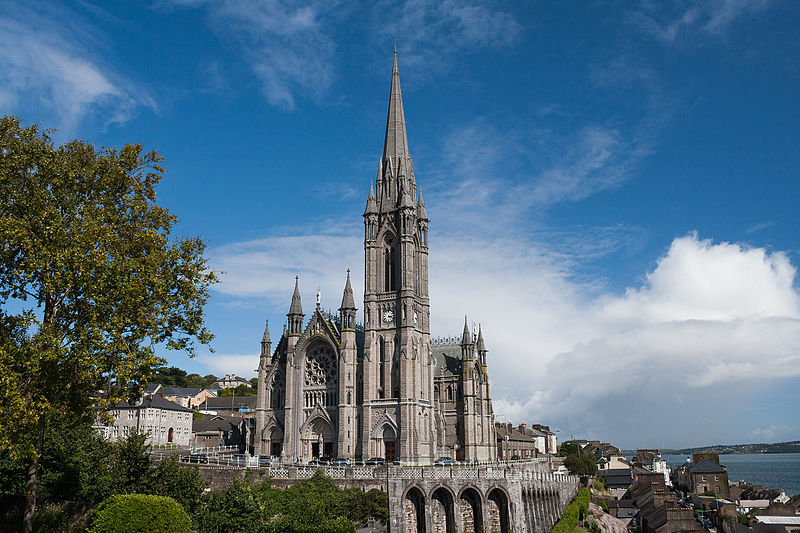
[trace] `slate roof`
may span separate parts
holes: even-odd
[[[690,468],[691,473],[727,473],[726,469],[714,463],[711,459],[706,459]]]
[[[434,345],[431,347],[435,365],[434,370],[434,377],[460,377],[462,370],[461,355],[462,357],[462,350],[460,344],[443,344],[439,345]]]
[[[224,432],[229,432],[233,430],[235,426],[235,424],[226,418],[218,415],[216,416],[194,420],[192,421],[192,433],[215,432],[221,431]]]
[[[200,393],[204,389],[195,387],[164,387],[162,393],[166,396],[195,396]]]
[[[523,441],[532,442],[535,440],[530,436],[525,433],[520,432],[518,428],[512,428],[511,432],[508,432],[507,426],[501,423],[497,423],[495,424],[497,439],[504,439],[507,433],[510,441]]]
[[[237,409],[242,408],[255,409],[257,400],[257,396],[219,396],[204,400],[198,407],[198,409]]]
[[[192,410],[181,406],[173,402],[167,400],[160,396],[156,396],[146,397],[139,402],[133,405],[123,401],[116,404],[114,408],[121,409],[157,408],[159,409],[186,412],[192,412]]]
[[[601,476],[606,478],[606,486],[618,486],[622,485],[627,486],[631,485],[633,481],[630,469],[610,469],[606,470],[600,471],[595,475]]]

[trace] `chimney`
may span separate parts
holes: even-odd
[[[520,432],[525,433],[526,429],[526,424],[524,423],[520,423],[518,427]]]
[[[511,423],[507,423],[507,430],[509,434],[512,432],[513,428],[513,424]]]

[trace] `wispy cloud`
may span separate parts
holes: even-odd
[[[513,45],[520,39],[524,28],[511,13],[496,6],[494,2],[470,0],[411,0],[403,2],[387,0],[375,4],[373,10],[374,25],[379,38],[386,40],[396,37],[398,48],[403,55],[403,65],[415,67],[418,72],[421,65],[440,67],[449,55],[488,47],[495,48]]]
[[[116,72],[112,64],[96,55],[96,51],[102,48],[103,32],[75,11],[53,4],[46,8],[26,7],[21,4],[8,4],[8,8],[0,16],[0,111],[8,113],[31,112],[33,120],[53,121],[61,131],[59,136],[74,136],[80,122],[90,115],[96,115],[107,124],[126,122],[139,107],[156,108],[155,101],[140,85]]]
[[[333,36],[334,20],[349,11],[337,2],[312,1],[304,2],[287,2],[279,0],[226,0],[214,1],[192,0],[164,0],[157,4],[163,9],[190,8],[207,10],[208,22],[215,32],[241,49],[245,59],[260,82],[264,96],[270,104],[286,109],[294,109],[298,95],[318,100],[329,88],[334,77],[334,69],[332,59],[336,46]]]
[[[730,29],[738,20],[765,10],[772,4],[773,0],[728,0],[657,2],[647,0],[641,3],[640,8],[628,14],[629,21],[653,39],[667,45],[672,45],[687,40],[695,41],[700,36],[724,37]]]

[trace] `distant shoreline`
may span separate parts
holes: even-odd
[[[800,440],[786,442],[776,443],[741,444],[735,445],[714,445],[710,446],[678,449],[659,449],[659,453],[673,455],[689,455],[693,453],[708,452],[712,452],[731,455],[738,454],[769,454],[792,453],[800,453]],[[624,450],[623,453],[628,454],[635,454],[637,450]]]

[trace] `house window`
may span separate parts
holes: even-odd
[[[719,476],[717,475],[715,475],[715,481],[719,481]]]
[[[703,480],[701,481],[706,481],[706,477],[704,474],[701,479]]]

